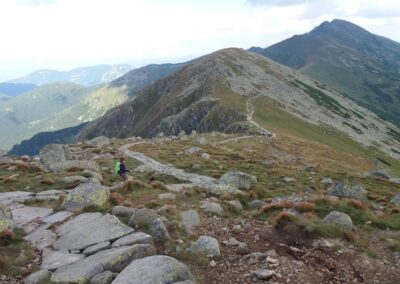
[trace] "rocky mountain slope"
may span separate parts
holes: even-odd
[[[315,79],[332,87],[361,105],[371,110],[384,119],[400,125],[400,43],[391,40],[371,33],[349,22],[341,20],[334,20],[330,22],[325,22],[308,33],[301,35],[297,35],[267,48],[251,48],[250,51],[263,55],[280,63],[299,70]]]
[[[348,136],[366,147],[377,148],[394,158],[399,158],[400,132],[395,126],[380,119],[373,113],[359,106],[332,89],[294,70],[281,65],[262,56],[239,49],[225,49],[196,59],[169,77],[157,81],[137,94],[135,98],[109,111],[102,117],[84,127],[78,135],[78,139],[87,139],[102,135],[122,138],[132,136],[152,137],[160,134],[175,135],[182,131],[189,132],[193,130],[204,132],[216,131],[233,132],[263,132],[267,130],[252,122],[253,111],[259,104],[258,98],[264,102],[271,100],[276,103],[276,107],[294,116],[299,120],[325,128],[318,131],[337,131]],[[267,106],[257,112],[267,114],[273,110]]]
[[[39,70],[22,77],[10,81],[10,83],[29,84],[33,84],[40,86],[58,82],[69,82],[86,86],[92,86],[105,83],[108,83],[123,75],[133,68],[129,65],[96,65],[98,66],[81,67],[68,71],[46,70]]]

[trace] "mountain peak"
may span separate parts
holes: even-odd
[[[350,34],[358,36],[361,34],[365,34],[366,33],[370,34],[368,31],[353,23],[340,19],[335,19],[330,22],[329,21],[325,21],[311,31],[311,34],[319,35],[323,34],[342,33],[346,34]]]

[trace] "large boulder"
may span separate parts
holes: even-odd
[[[142,208],[134,212],[131,216],[128,221],[128,225],[132,227],[138,226],[139,227],[143,227],[150,226],[150,225],[154,219],[158,218],[158,214],[156,210],[146,208]]]
[[[196,210],[188,210],[181,213],[182,224],[184,228],[188,231],[189,231],[194,227],[198,226],[201,223],[199,214],[198,213]]]
[[[72,283],[78,284],[83,283],[88,283],[92,278],[101,273],[108,270],[114,272],[120,272],[130,263],[134,260],[155,254],[155,249],[152,245],[144,244],[139,244],[129,247],[123,247],[106,250],[90,256],[67,266],[62,267],[56,270],[51,277],[51,283]],[[127,283],[132,283],[128,281]]]
[[[45,284],[49,283],[51,277],[51,273],[49,271],[45,270],[40,270],[34,273],[33,273],[26,278],[25,278],[23,283],[28,284]]]
[[[156,256],[151,256],[134,261],[121,272],[111,284],[124,284],[128,283],[133,284],[156,284],[178,283],[189,280],[194,280],[189,268],[184,264],[169,256],[158,255]]]
[[[5,230],[13,230],[14,228],[14,224],[11,212],[8,207],[1,203],[0,204],[0,232],[4,231]]]
[[[193,242],[189,248],[187,250],[190,252],[203,255],[210,257],[220,256],[220,249],[219,245],[218,240],[209,236],[200,236],[197,241]]]
[[[96,137],[86,142],[89,144],[94,145],[100,147],[107,145],[109,145],[111,143],[111,139],[105,136],[98,136],[100,137]]]
[[[226,183],[226,184],[242,190],[248,190],[254,185],[257,183],[257,178],[251,175],[238,171],[230,171],[226,173],[220,178],[220,179]]]
[[[353,225],[352,220],[350,216],[344,213],[336,211],[331,211],[323,220],[324,223],[335,225],[340,228],[344,230],[349,230],[353,228]]]
[[[104,215],[100,213],[86,213],[80,215],[75,218],[70,220],[59,227],[56,232],[59,236],[59,238],[54,244],[54,248],[60,250],[83,250],[89,247],[103,242],[116,240],[133,232],[133,229],[121,223],[117,217],[108,214]]]
[[[221,217],[224,216],[225,212],[224,210],[219,203],[207,201],[202,201],[201,206],[202,209],[207,212],[214,215],[221,216]]]
[[[62,204],[62,208],[69,211],[79,211],[91,206],[101,206],[105,204],[108,200],[110,194],[108,189],[103,187],[99,181],[95,179],[90,179],[88,182],[80,184],[69,193],[64,200]]]
[[[155,218],[151,223],[149,229],[149,233],[153,238],[155,242],[165,242],[169,240],[170,238],[169,232],[168,231],[164,223],[160,218]]]
[[[363,202],[368,202],[368,198],[364,195],[368,192],[362,186],[356,185],[347,185],[340,183],[334,183],[328,190],[327,194],[331,196],[333,196],[345,198],[350,198],[362,201]]]
[[[66,145],[58,144],[48,144],[41,149],[39,153],[40,159],[41,162],[45,169],[49,170],[50,171],[57,171],[61,169],[61,164],[70,159],[71,159],[71,155]]]

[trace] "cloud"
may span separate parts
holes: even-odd
[[[247,0],[248,3],[252,5],[261,6],[259,5],[274,6],[288,6],[306,4],[313,1],[309,0]]]
[[[32,6],[49,5],[54,4],[59,0],[18,0],[17,3],[19,4]]]

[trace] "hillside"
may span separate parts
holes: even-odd
[[[35,89],[37,86],[33,84],[25,84],[7,83],[0,83],[0,94],[3,94],[9,96],[16,96],[28,91]]]
[[[132,69],[132,67],[128,65],[96,65],[98,66],[81,67],[66,71],[61,71],[46,69],[33,72],[23,77],[12,80],[8,83],[30,84],[34,84],[38,86],[41,86],[58,82],[69,82],[86,86],[94,86],[100,84],[108,83],[123,75]]]
[[[384,119],[392,122],[399,126],[400,122],[400,44],[391,40],[371,33],[349,22],[341,20],[334,20],[330,22],[325,22],[308,33],[294,36],[288,39],[264,49],[254,47],[249,50],[263,55],[275,61],[299,70],[317,80],[337,90],[345,96],[374,112]]]
[[[318,133],[330,133],[334,142],[339,139],[337,133],[351,141],[356,141],[365,147],[376,148],[395,158],[400,158],[399,143],[400,132],[394,125],[385,122],[369,111],[357,105],[336,92],[300,73],[258,55],[238,49],[225,49],[197,59],[167,78],[157,81],[137,94],[135,98],[109,111],[102,117],[84,127],[77,139],[87,139],[102,135],[123,138],[133,136],[152,137],[160,134],[169,135],[176,135],[183,131],[189,133],[193,130],[204,132],[216,131],[253,133],[269,131],[257,123],[257,117],[268,114],[278,108],[292,117],[296,121],[315,126]],[[267,103],[271,99],[274,103],[271,110]],[[280,127],[289,132],[288,126]],[[258,107],[263,104],[267,107],[264,109]],[[256,122],[252,120],[253,112]]]

